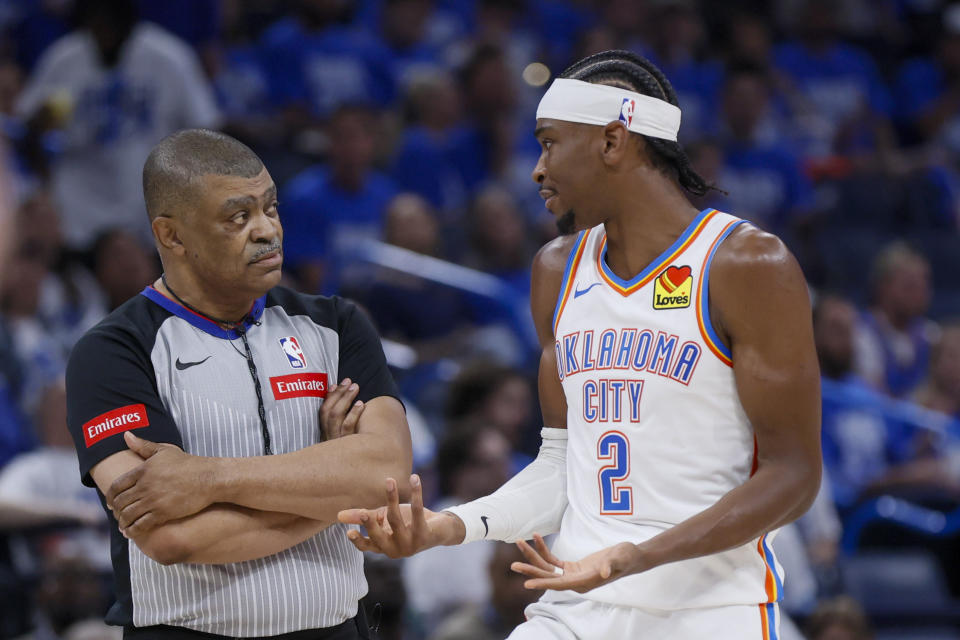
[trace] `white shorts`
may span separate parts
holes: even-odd
[[[619,639],[642,640],[704,640],[779,640],[779,609],[777,604],[741,605],[668,611],[627,607],[589,600],[571,592],[548,592],[539,601],[528,606],[525,610],[527,621],[515,629],[507,640],[615,640]]]

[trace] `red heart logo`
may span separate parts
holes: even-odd
[[[664,273],[665,279],[671,283],[674,289],[683,284],[691,275],[691,266],[686,266],[680,267],[670,266]]]

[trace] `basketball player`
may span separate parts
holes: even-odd
[[[681,115],[668,80],[650,62],[627,52],[611,50],[573,64],[549,89],[538,107],[536,133],[543,150],[532,175],[564,235],[541,249],[533,266],[532,310],[543,350],[538,381],[545,424],[539,457],[494,494],[437,514],[423,508],[417,479],[411,505],[400,508],[394,480],[387,480],[388,507],[340,512],[341,521],[366,525],[368,538],[353,530],[347,534],[358,548],[404,557],[427,547],[490,539],[518,542],[528,562],[514,564],[532,589],[548,589],[510,639],[583,638],[762,640],[777,639],[783,576],[770,547],[775,530],[802,515],[817,493],[821,471],[818,367],[813,344],[808,293],[799,266],[780,240],[733,216],[710,209],[698,212],[683,193],[703,194],[709,187],[691,168],[676,139]],[[540,535],[560,531],[550,551]],[[534,536],[536,549],[522,541]]]

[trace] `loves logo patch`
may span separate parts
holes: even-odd
[[[315,397],[324,398],[327,394],[327,373],[299,373],[269,378],[275,400],[282,400],[301,397]]]
[[[144,404],[134,404],[115,409],[94,418],[83,425],[83,434],[87,449],[97,442],[106,438],[129,430],[148,426],[149,422]]]
[[[655,279],[653,305],[653,309],[672,309],[689,307],[691,302],[693,279],[691,266],[669,266]]]

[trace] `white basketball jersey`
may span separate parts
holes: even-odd
[[[731,353],[714,332],[709,315],[709,266],[719,244],[744,220],[710,209],[701,212],[674,243],[630,282],[617,277],[606,264],[606,235],[602,225],[580,233],[568,261],[554,318],[558,367],[568,406],[568,507],[553,549],[559,557],[573,560],[623,541],[640,543],[704,510],[751,477],[756,455],[754,432],[740,402],[734,380]],[[776,602],[780,599],[782,571],[771,550],[772,533],[746,545],[714,555],[664,565],[588,592],[586,598],[627,606],[668,609]]]

